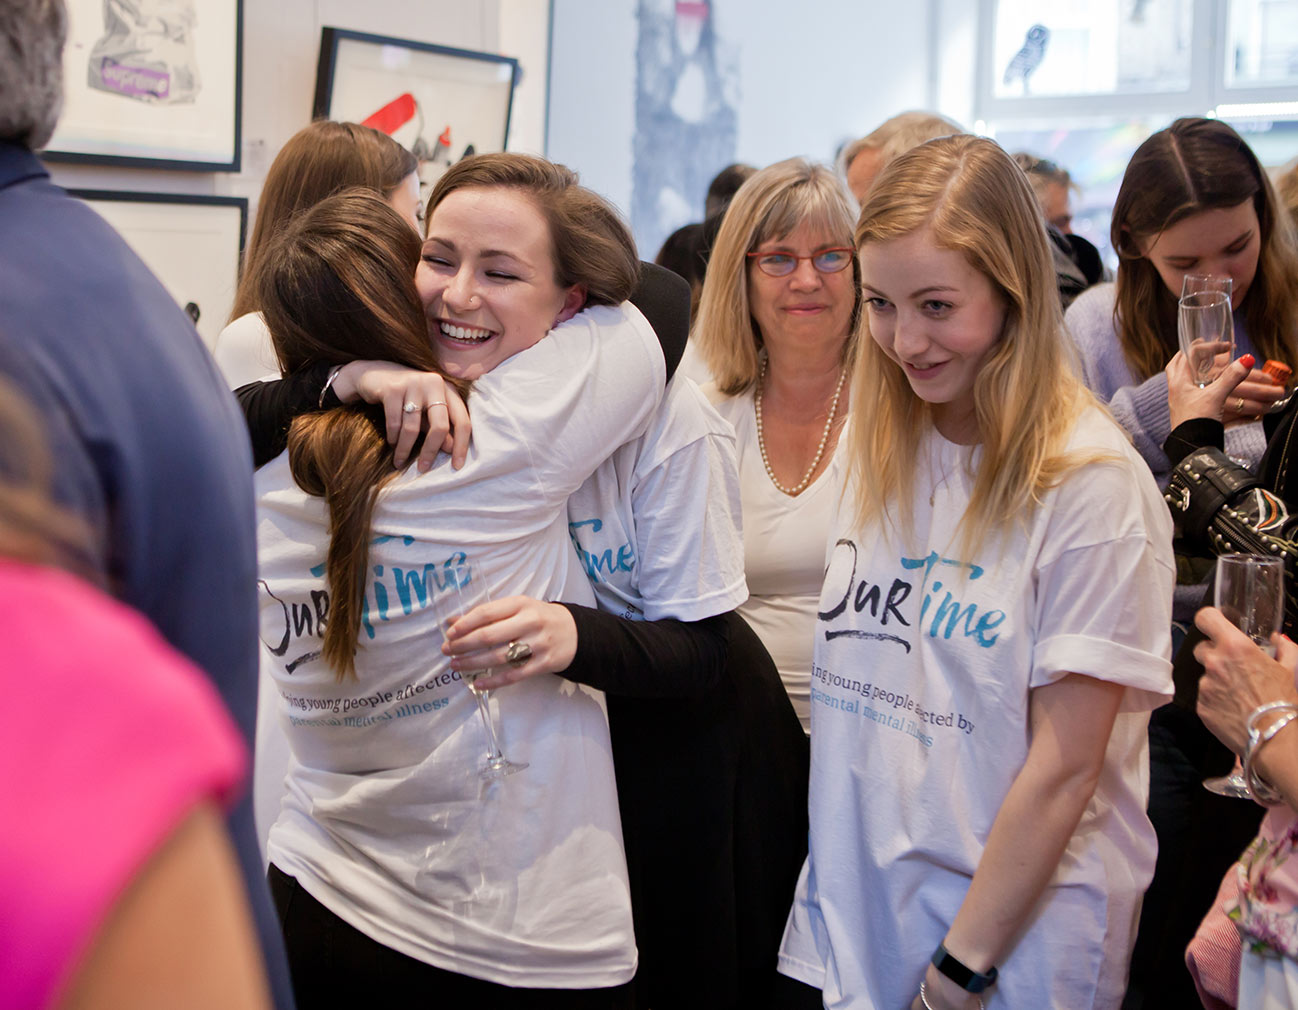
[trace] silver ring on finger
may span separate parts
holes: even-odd
[[[525,642],[509,641],[505,651],[505,660],[515,667],[520,667],[526,664],[533,654],[531,646]]]
[[[446,401],[432,401],[426,405],[426,409],[437,406],[447,406]]]
[[[402,410],[406,414],[413,414],[421,409],[417,404],[412,401],[408,401],[404,403]]]

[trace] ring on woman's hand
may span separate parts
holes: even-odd
[[[420,410],[418,405],[411,401],[406,401],[403,406],[403,413],[408,414],[414,413]]]
[[[1242,397],[1237,399],[1236,404],[1236,413],[1243,413],[1245,405],[1244,399]]]
[[[506,647],[505,656],[507,662],[516,667],[524,665],[532,656],[532,649],[526,642],[510,641]]]
[[[426,409],[437,406],[447,406],[446,401],[432,401],[428,404]]]

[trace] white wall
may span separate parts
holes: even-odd
[[[961,97],[968,92],[959,66],[944,75],[933,65],[951,19],[972,25],[977,6],[969,0],[815,0],[792,6],[785,0],[712,0],[716,28],[738,71],[738,134],[734,158],[760,166],[798,154],[828,163],[843,142],[861,136],[898,111],[935,106],[965,121],[972,106],[963,107]],[[631,206],[636,85],[637,0],[554,0],[548,156],[576,168],[587,183],[627,212]],[[699,217],[704,196],[697,193]],[[965,43],[952,35],[953,46]]]
[[[879,0],[821,0],[797,5],[769,0],[713,0],[721,30],[735,33],[742,82],[737,159],[760,166],[798,155],[828,163],[843,140],[857,139],[897,112],[925,107],[929,21],[926,0],[884,3]]]
[[[548,55],[545,25],[548,14],[547,0],[244,0],[242,170],[238,173],[193,173],[50,164],[55,181],[68,187],[142,190],[244,196],[254,208],[269,163],[286,139],[310,121],[321,27],[330,26],[518,57],[524,77],[514,97],[510,149],[540,151],[544,135],[544,102]]]
[[[578,171],[583,183],[606,197],[627,214],[631,203],[633,150],[632,139],[635,121],[635,56],[637,33],[634,0],[556,0],[553,13],[547,156]]]

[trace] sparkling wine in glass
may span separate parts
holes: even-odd
[[[1233,357],[1233,320],[1229,293],[1221,291],[1196,291],[1182,296],[1178,306],[1178,334],[1180,346],[1190,366],[1194,381],[1201,388],[1215,380]]]
[[[1283,616],[1283,561],[1280,557],[1243,554],[1229,554],[1218,557],[1214,593],[1214,605],[1270,657],[1277,653],[1271,636],[1280,630]],[[1223,796],[1251,799],[1252,795],[1238,760],[1229,776],[1206,779],[1203,784],[1208,790]]]
[[[445,633],[455,621],[479,605],[489,602],[491,597],[485,572],[480,563],[467,561],[445,567],[441,573],[444,583],[435,598],[439,624]],[[501,779],[527,767],[528,763],[510,761],[502,753],[490,711],[490,690],[475,688],[475,680],[491,673],[490,668],[460,674],[466,685],[475,698],[488,741],[487,761],[480,772],[482,778],[489,781]]]

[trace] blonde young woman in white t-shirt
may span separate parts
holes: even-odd
[[[783,944],[780,970],[822,990],[829,1008],[1119,1007],[1140,899],[1152,873],[1156,842],[1147,814],[1147,713],[1171,695],[1169,621],[1173,576],[1170,517],[1141,458],[1066,362],[1057,294],[1041,215],[1023,173],[993,141],[965,136],[934,140],[895,160],[876,181],[857,228],[865,306],[848,443],[849,483],[830,544],[817,624],[811,707],[810,851]]]
[[[663,358],[651,327],[636,309],[621,305],[637,275],[634,245],[615,213],[558,165],[516,155],[488,155],[462,162],[442,176],[431,202],[424,247],[377,197],[351,193],[328,199],[292,224],[273,249],[259,294],[280,358],[292,372],[318,360],[341,364],[368,353],[473,383],[474,443],[462,468],[443,456],[428,469],[393,469],[381,408],[337,407],[294,420],[287,451],[258,472],[262,636],[271,651],[282,724],[293,752],[287,794],[269,840],[272,886],[283,921],[299,1007],[365,1000],[377,992],[400,1004],[433,996],[454,1006],[617,1008],[628,1004],[635,954],[607,727],[599,696],[551,676],[534,676],[493,698],[506,751],[531,767],[485,786],[479,776],[485,742],[474,699],[439,652],[442,636],[433,603],[446,588],[445,564],[465,555],[490,569],[496,592],[591,602],[590,590],[567,537],[565,501],[608,453],[643,430],[663,389]]]
[[[711,258],[690,340],[706,361],[714,380],[703,391],[736,430],[743,512],[745,571],[751,596],[739,610],[770,651],[805,730],[809,727],[812,634],[823,568],[823,550],[841,489],[842,471],[839,442],[851,395],[847,379],[852,354],[854,325],[860,310],[859,272],[851,236],[854,216],[850,198],[831,169],[793,158],[758,171],[743,184],[728,207]]]

